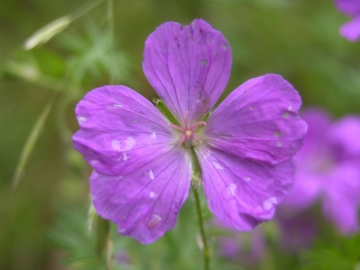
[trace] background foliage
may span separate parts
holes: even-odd
[[[203,18],[223,33],[231,45],[233,54],[233,66],[231,79],[224,96],[247,79],[267,73],[279,73],[292,83],[302,96],[304,106],[321,106],[329,110],[334,117],[360,112],[360,43],[351,43],[339,36],[338,27],[348,19],[336,10],[332,1],[324,0],[138,0],[131,1],[114,0],[114,38],[109,23],[106,2],[101,3],[83,16],[78,18],[46,44],[29,51],[24,50],[23,42],[37,30],[57,18],[76,12],[88,2],[84,0],[65,1],[57,0],[2,0],[0,6],[0,137],[0,269],[105,269],[105,258],[95,252],[99,243],[94,232],[99,229],[88,230],[87,215],[89,202],[88,185],[89,168],[71,146],[71,136],[78,128],[73,111],[76,103],[92,88],[110,83],[125,84],[151,99],[157,96],[143,74],[141,67],[144,42],[148,35],[160,24],[166,21],[176,21],[186,25],[196,18]],[[359,234],[349,238],[340,237],[328,222],[322,221],[322,229],[309,249],[293,253],[280,248],[281,234],[277,233],[276,221],[264,225],[267,250],[261,260],[244,263],[248,260],[225,260],[217,251],[218,242],[216,237],[227,233],[215,229],[211,231],[214,250],[213,269],[295,269],[360,269]],[[114,253],[117,259],[113,264],[114,269],[200,269],[202,264],[201,254],[196,239],[197,227],[192,198],[182,208],[177,227],[153,245],[143,246],[131,239],[118,236],[115,231],[112,238]],[[16,189],[12,188],[16,167],[28,137],[38,122],[39,137],[26,164],[18,171],[22,176]]]

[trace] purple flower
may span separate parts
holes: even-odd
[[[336,0],[336,5],[339,10],[345,14],[353,18],[350,22],[344,24],[340,29],[340,34],[344,37],[350,41],[354,42],[358,40],[360,37],[360,1],[358,0]]]
[[[225,224],[237,230],[249,230],[262,221],[268,220],[274,215],[275,207],[289,191],[293,182],[294,167],[291,157],[299,148],[307,126],[297,115],[302,100],[295,89],[279,75],[267,75],[252,79],[237,88],[209,115],[210,111],[223,92],[229,78],[232,63],[230,46],[222,35],[203,20],[195,20],[188,27],[172,22],[163,23],[147,39],[144,53],[143,70],[150,83],[176,119],[172,123],[154,106],[146,99],[130,88],[121,85],[100,87],[88,93],[75,109],[81,129],[73,136],[74,147],[81,152],[94,169],[90,182],[94,206],[99,215],[116,223],[120,234],[130,236],[143,243],[153,242],[175,226],[178,212],[188,195],[193,171],[194,157],[198,160],[202,173],[202,182],[210,210]]]
[[[356,116],[347,116],[331,124],[330,118],[325,112],[319,109],[307,109],[302,115],[303,119],[308,123],[309,129],[302,148],[295,157],[297,164],[297,178],[295,182],[293,193],[285,199],[284,206],[300,209],[304,209],[308,207],[320,198],[323,203],[323,208],[325,215],[331,219],[343,234],[349,234],[355,232],[359,229],[358,210],[360,202],[360,117]]]

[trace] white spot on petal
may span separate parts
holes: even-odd
[[[150,136],[151,139],[156,140],[157,136],[155,132],[152,132]]]
[[[118,230],[119,234],[124,234],[126,230],[123,228],[119,228]]]
[[[279,141],[277,141],[276,144],[277,147],[282,147],[282,143]]]
[[[272,197],[270,198],[265,201],[264,200],[263,206],[265,210],[270,210],[273,206],[274,205],[277,203],[277,199],[276,197]]]
[[[219,170],[223,170],[224,168],[219,164],[215,162],[212,162],[215,168]]]
[[[120,142],[117,140],[113,140],[112,143],[112,148],[117,151],[120,151],[121,150],[120,146]]]
[[[124,141],[125,143],[125,148],[121,150],[123,151],[127,151],[132,149],[136,142],[134,138],[130,137],[126,137],[128,138]]]
[[[152,170],[149,170],[149,176],[152,181],[155,177],[154,174]]]
[[[157,195],[155,192],[151,191],[149,194],[150,198],[155,198]]]
[[[153,214],[147,224],[148,227],[151,228],[152,228],[158,225],[162,219],[159,215],[154,214],[154,216]]]

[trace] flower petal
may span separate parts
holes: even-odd
[[[342,36],[352,42],[355,42],[360,39],[360,16],[358,16],[351,20],[351,21],[346,23],[341,26],[340,31],[341,36]]]
[[[324,176],[317,173],[310,172],[304,171],[304,169],[297,166],[297,170],[296,177],[294,184],[293,190],[289,196],[287,196],[283,203],[283,206],[289,208],[293,213],[295,209],[296,210],[302,210],[307,208],[311,206],[319,198],[322,191],[323,184],[325,183],[327,179],[326,175]]]
[[[109,219],[118,225],[118,232],[122,235],[130,236],[144,244],[153,242],[162,236],[167,231],[171,229],[175,226],[178,212],[188,195],[191,181],[191,160],[187,152],[173,149],[147,163],[142,160],[135,161],[142,166],[139,166],[134,162],[129,164],[128,169],[118,176],[112,176],[101,174],[94,172],[90,179],[91,190],[93,197],[93,203],[98,214],[104,218]]]
[[[330,175],[326,185],[324,185],[324,211],[327,216],[333,220],[336,225],[343,234],[351,234],[357,232],[359,228],[358,210],[360,205],[360,170],[357,163],[355,167],[354,164],[350,162],[345,162],[337,166]]]
[[[124,86],[105,86],[96,89],[88,93],[79,103],[76,108],[76,115],[81,129],[73,136],[73,142],[74,148],[83,154],[85,158],[95,170],[101,173],[109,175],[116,175],[123,174],[127,169],[130,163],[134,166],[140,166],[145,163],[163,155],[168,149],[176,145],[167,121],[155,107],[146,99],[134,91]]]
[[[350,16],[354,16],[355,15],[360,14],[360,1],[356,0],[336,0],[336,2],[335,2],[338,9],[339,10],[344,13]]]
[[[289,193],[293,182],[294,166],[292,161],[288,161],[284,163],[274,166],[263,163],[257,163],[253,161],[239,159],[235,157],[217,149],[203,147],[195,149],[200,162],[205,193],[210,210],[226,225],[239,230],[249,230],[259,223],[268,220],[273,217],[276,205],[282,201],[284,196]]]
[[[352,159],[360,161],[360,117],[355,115],[349,115],[337,121],[332,125],[328,133],[329,139],[336,151],[337,157],[341,159]]]
[[[295,156],[295,159],[301,169],[308,169],[314,167],[314,162],[319,163],[319,160],[323,160],[324,156],[330,156],[334,153],[329,153],[329,142],[328,138],[331,119],[327,112],[319,108],[314,107],[303,110],[300,114],[301,118],[307,123],[308,127],[306,135],[301,148]]]
[[[298,93],[288,82],[278,75],[269,74],[249,80],[232,92],[209,117],[205,131],[205,135],[208,140],[209,145],[213,147],[238,157],[256,160],[272,164],[277,164],[288,160],[300,148],[302,140],[306,132],[307,124],[298,117],[298,111],[301,104],[301,99]]]
[[[202,20],[195,20],[188,26],[183,26],[174,22],[167,22],[158,27],[148,38],[145,45],[143,68],[145,75],[158,94],[179,121],[181,123],[186,111],[190,112],[190,122],[199,121],[214,105],[223,91],[229,79],[232,61],[231,56],[231,50],[227,42],[223,36],[219,31],[213,29],[209,24]]]

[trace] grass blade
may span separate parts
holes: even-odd
[[[24,147],[22,151],[21,155],[16,167],[15,172],[12,183],[13,190],[14,188],[15,190],[18,185],[20,179],[24,173],[24,170],[27,163],[29,159],[31,153],[34,147],[42,129],[48,117],[54,101],[54,99],[50,100],[43,110],[36,121],[34,126],[31,132],[28,137]]]

